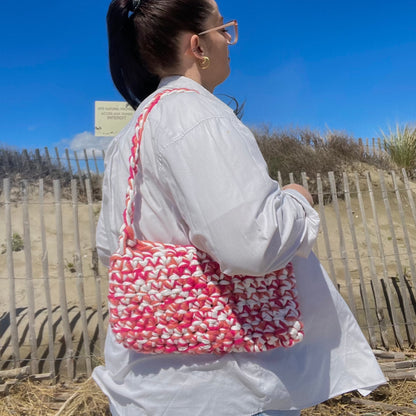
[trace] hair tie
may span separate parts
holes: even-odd
[[[135,14],[137,11],[141,3],[141,0],[132,0],[132,14]]]

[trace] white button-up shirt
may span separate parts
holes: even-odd
[[[319,221],[317,213],[299,193],[293,190],[282,190],[277,182],[269,177],[266,164],[249,129],[240,122],[231,109],[200,85],[185,77],[169,77],[161,81],[160,88],[189,88],[197,91],[165,96],[152,110],[146,122],[140,152],[141,162],[136,180],[135,231],[138,238],[169,243],[192,244],[211,255],[227,274],[261,275],[282,268],[291,260],[294,264],[305,331],[304,341],[288,349],[281,348],[262,353],[235,353],[223,355],[147,355],[128,350],[116,342],[112,333],[108,331],[105,352],[105,365],[95,369],[94,378],[110,399],[113,412],[121,416],[218,416],[248,416],[264,410],[285,410],[305,408],[347,391],[358,389],[368,391],[386,381],[356,321],[311,250],[318,233]],[[97,245],[101,261],[107,265],[111,254],[116,251],[127,189],[128,163],[137,117],[152,96],[144,101],[129,124],[112,142],[107,152],[102,207],[97,232]]]

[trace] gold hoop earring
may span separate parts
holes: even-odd
[[[202,70],[207,70],[210,65],[210,61],[209,57],[206,57],[206,56],[202,58],[203,59],[199,61],[199,65]]]

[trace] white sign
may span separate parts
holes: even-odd
[[[116,136],[120,131],[130,120],[135,112],[126,102],[112,101],[95,101],[95,136]]]

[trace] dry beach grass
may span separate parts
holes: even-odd
[[[23,416],[110,416],[107,399],[92,380],[88,380],[81,382],[75,383],[62,383],[54,384],[25,380],[15,385],[7,396],[0,398],[0,416],[6,416],[10,415]],[[379,416],[412,415],[416,414],[416,405],[412,402],[416,397],[416,381],[399,381],[380,387],[365,399],[372,404],[361,404],[353,401],[362,400],[358,393],[351,393],[339,396],[319,405],[302,411],[302,416]]]

